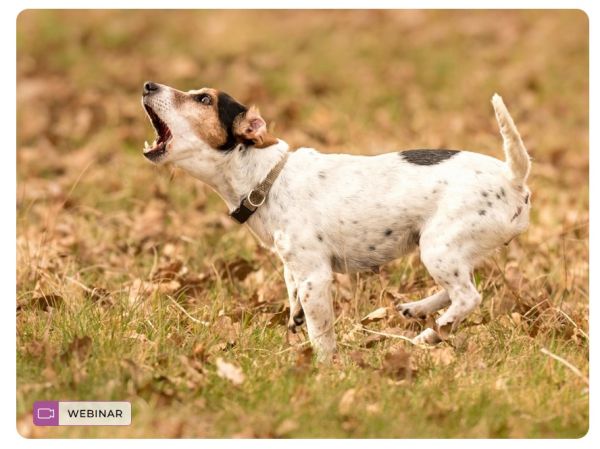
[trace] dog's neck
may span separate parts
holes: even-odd
[[[236,209],[239,205],[241,200],[245,196],[262,181],[266,178],[271,169],[277,164],[289,147],[286,142],[279,140],[276,144],[264,148],[246,147],[238,146],[223,158],[219,155],[220,159],[215,163],[216,169],[211,174],[201,173],[195,168],[201,164],[192,157],[177,164],[193,176],[209,185],[223,198],[230,210]]]

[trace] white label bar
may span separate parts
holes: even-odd
[[[100,425],[112,426],[131,425],[131,404],[128,402],[108,401],[104,402],[100,401],[60,401],[58,404],[59,408],[58,419],[58,425],[89,425],[93,426]]]

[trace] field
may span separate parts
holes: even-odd
[[[588,430],[588,170],[588,20],[581,11],[278,11],[25,11],[18,17],[17,270],[17,430],[28,437],[581,437]],[[141,86],[148,79],[186,89],[215,86],[248,104],[258,104],[275,134],[293,147],[312,146],[322,151],[373,154],[410,148],[465,148],[502,158],[501,141],[489,99],[495,91],[503,96],[533,158],[531,226],[527,233],[500,250],[475,273],[484,302],[451,339],[435,348],[417,348],[398,336],[414,336],[426,323],[406,320],[394,312],[394,303],[418,299],[436,290],[417,253],[384,267],[380,273],[336,277],[334,288],[339,353],[334,364],[322,367],[314,361],[304,333],[287,334],[287,302],[280,262],[253,239],[248,230],[233,223],[218,195],[180,171],[146,163],[141,146],[154,135],[140,105]],[[130,427],[34,427],[30,418],[34,400],[131,400],[134,420]],[[376,319],[362,319],[376,310]]]

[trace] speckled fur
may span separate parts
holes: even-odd
[[[487,255],[525,230],[529,222],[530,192],[525,183],[529,170],[529,158],[502,100],[496,95],[492,100],[501,128],[508,163],[480,154],[462,151],[431,165],[422,165],[409,162],[398,153],[364,156],[341,154],[324,154],[309,148],[302,148],[290,153],[285,167],[272,187],[267,202],[246,222],[249,228],[265,246],[273,250],[282,259],[290,304],[290,329],[294,329],[304,314],[310,339],[322,361],[328,359],[335,350],[334,314],[330,289],[333,272],[352,272],[373,270],[419,246],[423,263],[442,290],[426,299],[398,306],[405,316],[423,316],[450,305],[436,321],[436,329],[427,329],[414,340],[418,343],[434,343],[442,338],[479,305],[481,298],[472,281],[472,269]],[[239,145],[231,152],[220,152],[203,139],[194,120],[173,109],[159,112],[172,131],[173,140],[162,163],[170,161],[209,185],[224,199],[230,210],[234,210],[246,194],[260,182],[288,149],[288,145],[282,141],[263,149]],[[165,87],[163,104],[169,104],[170,89]]]

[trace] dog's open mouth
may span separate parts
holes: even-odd
[[[145,109],[158,136],[150,146],[146,140],[143,151],[145,157],[152,161],[156,161],[162,157],[166,152],[167,145],[172,136],[172,134],[169,128],[153,110],[150,106],[144,104]]]

